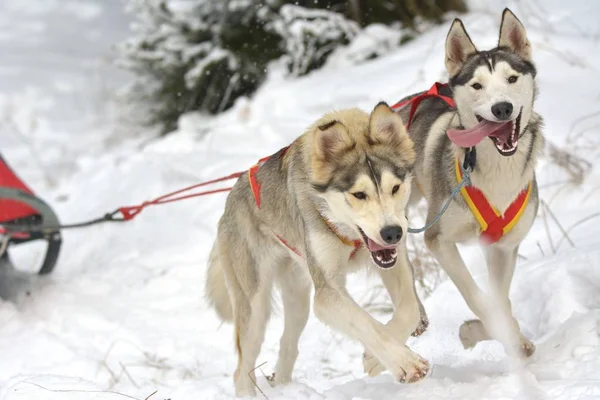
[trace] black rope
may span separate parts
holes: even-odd
[[[7,233],[13,233],[46,232],[53,232],[66,229],[73,229],[85,227],[107,222],[123,222],[126,220],[122,217],[116,217],[120,212],[120,208],[110,213],[108,213],[101,217],[77,223],[60,225],[44,225],[22,224],[0,223],[0,226],[4,227]]]

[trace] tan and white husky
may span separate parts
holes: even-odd
[[[205,292],[221,318],[234,323],[238,363],[234,378],[237,395],[255,395],[255,364],[260,351],[271,309],[271,292],[275,283],[280,287],[284,314],[284,331],[281,338],[279,356],[272,381],[276,384],[290,381],[298,352],[298,341],[309,316],[311,288],[314,287],[314,312],[321,321],[365,346],[367,355],[365,363],[374,371],[379,361],[398,381],[415,382],[427,374],[429,364],[404,344],[420,322],[419,303],[414,290],[413,272],[407,256],[405,236],[407,229],[405,211],[411,191],[415,152],[400,117],[385,103],[379,103],[370,114],[358,109],[349,109],[325,114],[288,148],[276,153],[263,164],[238,180],[228,198],[211,254]],[[346,274],[358,268],[375,264],[396,308],[387,326],[374,319],[352,299],[345,287]]]

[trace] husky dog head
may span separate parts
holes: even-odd
[[[478,51],[466,31],[461,20],[455,18],[446,40],[446,57],[445,62],[461,122],[466,129],[449,131],[448,135],[455,143],[463,147],[470,147],[489,137],[500,154],[504,156],[511,156],[517,151],[518,141],[525,132],[526,125],[532,114],[536,89],[534,80],[536,73],[531,56],[531,46],[523,26],[517,18],[509,9],[504,9],[497,48],[486,51]]]
[[[351,109],[328,114],[317,123],[312,143],[311,182],[322,201],[320,212],[334,224],[346,227],[357,237],[362,238],[376,265],[382,268],[394,267],[397,258],[396,249],[408,229],[405,211],[410,194],[412,172],[415,156],[412,143],[407,134],[401,118],[384,102],[377,105],[370,115],[359,109]]]

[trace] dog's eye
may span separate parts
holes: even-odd
[[[508,78],[508,83],[514,83],[518,80],[518,76],[514,75],[513,75]]]
[[[400,185],[395,185],[392,189],[392,195],[395,195],[398,191],[400,187]]]
[[[364,200],[368,197],[367,196],[365,192],[356,192],[351,194],[356,198],[360,200]]]
[[[482,89],[482,85],[479,83],[475,83],[471,85],[472,88],[476,90],[478,90]]]

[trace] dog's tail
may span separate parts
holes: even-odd
[[[233,310],[227,286],[226,277],[219,256],[216,241],[209,255],[209,262],[205,287],[205,295],[208,302],[213,307],[220,318],[224,321],[231,322],[233,319]]]

